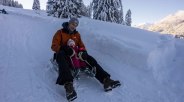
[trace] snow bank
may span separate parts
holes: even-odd
[[[157,43],[160,36],[156,33],[151,32],[125,26],[111,23],[107,24],[109,23],[95,20],[89,20],[86,18],[82,18],[81,20],[82,22],[80,23],[79,30],[83,39],[86,44],[87,47],[90,47],[89,51],[91,52],[98,51],[102,54],[105,55],[109,55],[109,58],[112,58],[120,63],[125,63],[123,64],[131,65],[132,67],[144,69],[148,67],[147,62],[148,56],[151,51],[157,47]],[[99,55],[95,57],[99,58]],[[95,54],[92,55],[96,55],[96,52]]]
[[[112,59],[117,62],[132,66],[132,67],[137,68],[143,70],[150,70],[153,74],[154,78],[160,82],[167,79],[170,72],[172,68],[168,69],[169,65],[173,60],[176,52],[175,45],[175,41],[173,36],[171,35],[162,35],[155,33],[138,29],[133,29],[129,27],[124,26],[120,26],[116,24],[111,24],[107,25],[107,23],[102,22],[93,20],[89,21],[85,18],[81,18],[82,24],[80,24],[79,30],[81,33],[83,39],[87,46],[88,47],[90,46],[89,52],[99,51],[93,54],[92,55],[101,60],[103,60],[98,56],[104,56],[108,55],[109,60]],[[109,62],[107,62],[103,64],[109,64]],[[104,55],[99,55],[98,53],[102,54]],[[84,27],[88,29],[86,29],[82,28]],[[99,29],[103,27],[103,29]],[[97,24],[100,23],[99,25]]]
[[[169,74],[171,70],[168,68],[169,66],[168,64],[172,62],[174,58],[176,52],[175,45],[175,41],[173,36],[171,35],[160,35],[160,39],[158,44],[156,48],[152,51],[150,53],[147,60],[148,64],[148,66],[152,71],[154,76],[157,80],[161,82],[162,81],[166,79],[167,77],[168,79],[168,74]]]

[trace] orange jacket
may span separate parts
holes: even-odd
[[[84,45],[81,39],[80,35],[76,30],[76,32],[72,34],[68,34],[67,31],[66,33],[64,29],[60,29],[62,30],[58,30],[55,34],[52,41],[51,49],[55,52],[57,52],[55,53],[59,52],[60,48],[62,51],[62,47],[60,46],[67,46],[67,41],[70,39],[74,40],[77,47],[78,45],[79,49],[86,50]]]

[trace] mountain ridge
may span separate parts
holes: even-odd
[[[180,10],[173,14],[171,14],[165,17],[159,21],[152,24],[147,25],[147,24],[138,25],[137,27],[143,29],[151,31],[158,32],[164,34],[180,35],[184,35],[184,10]]]

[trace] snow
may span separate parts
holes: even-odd
[[[120,80],[123,85],[120,87],[115,89],[111,92],[105,93],[101,84],[95,79],[81,76],[81,79],[75,80],[74,85],[78,95],[78,98],[73,102],[184,102],[184,81],[183,77],[184,69],[183,70],[184,62],[184,40],[176,39],[170,35],[164,35],[136,28],[129,27],[113,23],[104,22],[83,17],[79,19],[80,23],[78,29],[90,55],[94,56],[99,63],[105,70],[111,74],[112,78]],[[57,77],[57,73],[52,67],[50,60],[52,58],[53,54],[50,47],[53,35],[57,30],[61,28],[62,23],[69,19],[59,19],[51,17],[48,17],[44,11],[36,11],[20,9],[2,6],[0,4],[0,9],[5,8],[9,14],[0,14],[0,71],[0,102],[67,102],[65,95],[65,91],[63,87],[55,84]]]

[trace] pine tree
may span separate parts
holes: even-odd
[[[125,22],[127,26],[131,26],[132,21],[131,16],[131,11],[130,8],[127,12],[125,19]]]
[[[84,5],[82,0],[48,0],[47,5],[47,9],[48,15],[51,15],[55,17],[62,18],[78,17],[79,17],[83,14],[82,10],[83,6]]]
[[[14,7],[19,8],[23,8],[22,4],[20,4],[16,1],[12,0],[0,0],[0,4],[6,6]]]
[[[1,0],[1,4],[5,6],[9,6],[10,4],[10,0]]]
[[[87,17],[93,18],[92,17],[92,10],[93,12],[92,6],[93,6],[91,2],[87,7]]]
[[[34,0],[32,8],[34,10],[40,10],[40,4],[39,0]]]
[[[54,16],[54,14],[57,10],[57,7],[56,0],[48,0],[46,8],[46,12],[48,13],[48,16]]]
[[[125,25],[124,18],[123,8],[122,1],[120,0],[120,5],[121,3],[120,8],[120,17],[119,18],[120,22],[119,23],[123,25]]]
[[[60,3],[58,3],[59,8],[57,10],[59,19],[60,18],[65,18],[76,17],[80,17],[80,15],[82,12],[81,6],[83,6],[81,4],[82,0],[60,0]]]
[[[19,4],[16,0],[14,3],[15,7],[19,8],[23,8],[22,4]]]
[[[123,13],[121,0],[93,0],[93,19],[95,19],[105,21],[119,23],[119,24],[122,23],[122,18],[123,14],[122,16]]]
[[[89,17],[89,8],[88,7],[83,4],[85,3],[82,3],[81,6],[81,14],[79,15]]]

